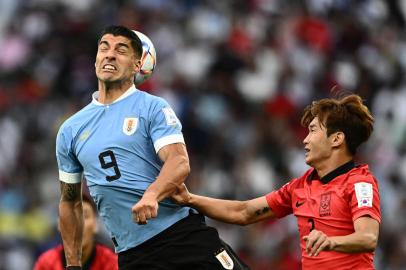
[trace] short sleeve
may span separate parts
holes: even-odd
[[[83,168],[77,159],[72,149],[71,144],[72,146],[72,141],[71,137],[67,131],[62,126],[58,133],[56,141],[56,151],[57,163],[59,171],[59,180],[68,183],[72,184],[81,182],[82,176]]]
[[[350,205],[352,216],[353,221],[363,216],[369,216],[381,223],[380,200],[379,191],[377,182],[375,178],[371,175],[366,176],[362,175],[356,175],[351,177],[351,179],[348,183],[347,191],[350,199]]]
[[[294,179],[283,186],[281,188],[266,195],[266,198],[269,206],[278,218],[281,218],[288,215],[293,213],[292,204],[292,194],[294,186],[296,186],[298,179]]]
[[[156,153],[158,153],[161,148],[167,145],[175,143],[185,143],[182,132],[182,126],[174,111],[173,110],[166,101],[160,98],[158,101],[151,114],[150,124],[150,128],[149,132],[153,142]]]

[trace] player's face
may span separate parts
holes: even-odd
[[[106,34],[100,40],[96,57],[95,70],[96,68],[96,75],[100,81],[108,83],[120,82],[121,81],[132,80],[140,68],[140,60],[136,57],[130,41],[128,38],[121,36],[115,36],[111,34]]]
[[[97,218],[95,213],[93,209],[90,204],[84,201],[83,204],[84,227],[83,236],[83,246],[87,245],[91,245],[93,242],[94,236],[97,231]]]
[[[308,127],[308,133],[307,137],[303,140],[305,151],[305,162],[310,166],[315,167],[322,162],[330,158],[332,153],[332,149],[331,140],[327,136],[326,128],[320,123],[316,116],[311,122]]]

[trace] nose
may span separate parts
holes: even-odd
[[[308,135],[303,139],[303,143],[304,145],[308,144],[308,141],[309,135]]]
[[[115,59],[116,55],[115,54],[115,50],[113,49],[109,49],[105,54],[105,58],[106,60],[110,60]]]

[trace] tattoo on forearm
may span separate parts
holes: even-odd
[[[259,216],[268,212],[270,209],[269,207],[264,207],[263,209],[259,209],[255,212],[257,216]]]
[[[81,183],[75,184],[70,184],[62,182],[61,182],[60,186],[61,194],[61,200],[64,201],[74,201],[80,199],[81,195]]]

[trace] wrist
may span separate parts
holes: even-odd
[[[332,251],[334,251],[336,248],[338,244],[337,243],[334,238],[335,237],[331,237],[330,240],[329,250]]]
[[[195,195],[191,193],[190,192],[187,200],[185,204],[188,206],[193,207],[195,202]]]

